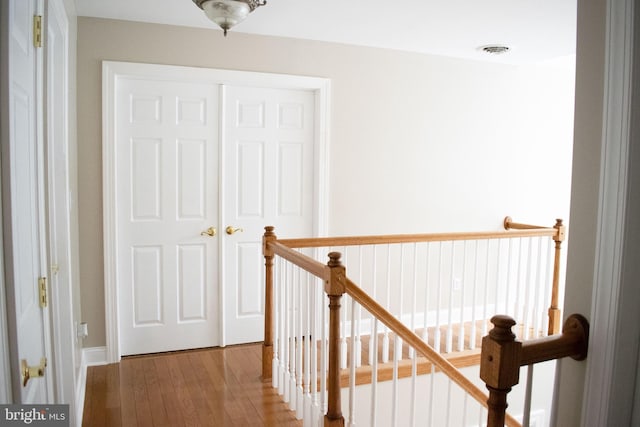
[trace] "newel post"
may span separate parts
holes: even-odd
[[[561,255],[561,246],[566,236],[566,228],[563,224],[563,219],[557,219],[554,227],[556,230],[556,235],[552,238],[555,242],[555,250],[552,289],[551,304],[548,310],[549,322],[548,331],[548,335],[558,334],[560,332],[562,319],[561,318],[561,312],[558,306],[559,304],[560,271]]]
[[[495,327],[482,339],[482,347],[480,371],[480,377],[485,383],[490,393],[488,401],[488,418],[487,427],[503,427],[505,423],[505,413],[507,406],[507,395],[513,386],[519,383],[519,372],[522,349],[522,343],[515,340],[515,336],[511,330],[516,322],[508,316],[496,315],[491,320]]]
[[[329,299],[329,345],[328,368],[328,409],[324,419],[324,426],[344,426],[344,418],[341,411],[340,365],[340,314],[341,300],[342,296],[345,292],[345,283],[346,275],[345,268],[340,262],[341,253],[337,252],[332,252],[328,255],[330,259],[327,265],[329,270],[328,279],[325,283],[325,290]]]
[[[264,339],[262,351],[262,380],[272,380],[273,343],[273,288],[273,267],[274,251],[269,247],[268,243],[278,240],[275,234],[273,226],[266,226],[263,238],[263,253],[265,260],[265,306],[264,329]]]

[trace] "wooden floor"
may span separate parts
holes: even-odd
[[[261,344],[247,345],[123,358],[121,363],[88,368],[83,423],[84,427],[119,426],[301,426],[302,422],[298,421],[271,386],[260,379],[261,359]]]

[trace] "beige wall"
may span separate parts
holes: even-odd
[[[519,220],[551,224],[556,217],[568,218],[573,110],[574,66],[572,57],[533,66],[519,67],[468,61],[386,50],[280,38],[251,36],[232,31],[226,39],[217,31],[87,18],[78,19],[78,161],[82,305],[83,318],[90,323],[90,336],[84,345],[88,347],[105,345],[103,270],[101,153],[101,60],[113,60],[280,73],[325,77],[332,80],[331,98],[329,232],[333,234],[408,232],[497,228],[507,213]]]

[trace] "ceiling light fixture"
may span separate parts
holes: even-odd
[[[258,7],[266,5],[266,0],[192,0],[196,5],[203,10],[209,19],[214,22],[222,28],[225,36],[230,28],[241,22],[254,10]]]

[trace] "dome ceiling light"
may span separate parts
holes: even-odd
[[[208,18],[222,28],[224,32],[225,37],[229,29],[241,22],[254,10],[258,7],[266,5],[266,0],[192,0],[196,5],[204,11]]]

